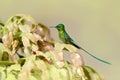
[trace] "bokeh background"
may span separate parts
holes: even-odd
[[[42,23],[47,25],[48,26],[54,26],[60,23],[62,23],[66,25],[67,32],[68,32],[79,45],[86,49],[93,54],[112,63],[112,65],[108,65],[100,62],[94,59],[81,50],[78,50],[78,54],[79,53],[83,56],[85,63],[85,65],[88,65],[92,67],[98,71],[99,73],[105,77],[105,80],[119,80],[120,78],[120,4],[119,6],[120,1],[118,0],[0,0],[0,21],[6,21],[9,17],[18,13],[28,14],[35,18],[37,22],[42,22]],[[59,38],[58,37],[57,30],[53,29],[50,29],[53,37],[54,37],[56,41],[60,42]]]

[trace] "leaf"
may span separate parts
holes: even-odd
[[[31,75],[30,78],[30,80],[37,80],[39,79]]]
[[[9,32],[13,32],[14,28],[13,23],[11,22],[6,26]]]
[[[6,76],[8,77],[4,80],[17,80],[14,74],[10,73]]]
[[[14,40],[12,46],[12,52],[14,55],[17,50],[18,44],[19,46],[19,41],[18,40]]]
[[[26,48],[25,46],[24,51],[25,56],[27,56],[27,57],[31,55],[31,51],[27,46]]]
[[[18,41],[21,36],[21,33],[23,33],[17,30],[15,30],[13,31],[14,39],[18,39]]]
[[[63,50],[63,49],[65,46],[65,44],[55,43],[55,51],[59,51],[58,52]]]
[[[28,60],[29,61],[35,61],[36,59],[36,55],[32,55],[30,56],[29,56],[25,58],[27,63]]]
[[[0,20],[0,26],[4,26],[4,22],[3,24]]]
[[[10,32],[6,34],[2,37],[3,44],[4,44],[6,48],[9,48],[12,44],[13,38],[13,34],[14,33]]]
[[[18,63],[22,65],[23,63],[24,65],[25,59],[26,58],[20,58],[18,61]]]
[[[60,75],[59,74],[59,68],[58,70],[55,66],[51,65],[49,69],[50,78],[48,79],[53,80],[57,80],[55,79],[59,80],[62,80]],[[66,80],[67,80],[67,79],[66,78]]]
[[[4,53],[0,53],[2,54],[1,59],[1,61],[9,61],[9,54],[6,52],[2,52]]]
[[[41,79],[42,80],[49,80],[50,78],[49,71],[46,64],[43,60],[37,60],[36,62],[35,60],[35,65],[36,65],[34,69],[37,70],[41,71],[41,77],[40,75]]]
[[[33,44],[32,44],[31,48],[32,46],[32,51],[38,51],[39,47],[37,45]]]
[[[90,77],[90,80],[104,80],[94,69],[88,66],[83,66],[83,68],[86,74],[86,71],[88,71],[87,75],[85,76],[89,78],[87,79],[89,80]]]
[[[45,40],[49,39],[48,40],[50,41],[53,40],[50,35],[50,31],[48,27],[43,24],[39,23],[38,22],[38,26],[41,26],[39,27],[38,28],[38,29],[40,32],[41,37]]]
[[[0,72],[4,71],[6,69],[5,66],[0,66]]]
[[[20,71],[21,69],[21,68],[20,64],[16,64],[12,65],[9,67],[11,70]]]
[[[55,49],[56,51],[60,51],[64,49],[65,48],[70,52],[72,53],[77,51],[77,49],[73,46],[69,44],[65,44],[55,43]]]
[[[22,40],[24,47],[29,47],[30,46],[30,42],[28,38],[23,34],[22,35]]]
[[[28,15],[24,17],[25,19],[25,20],[29,21],[33,24],[36,24],[35,20],[29,15]]]
[[[19,25],[20,32],[21,31],[24,33],[30,33],[31,31],[31,27],[28,25]]]
[[[81,79],[86,80],[88,79],[89,80],[85,75],[85,74],[82,67],[80,67],[76,69],[76,75],[80,76]]]
[[[5,52],[9,53],[10,55],[11,51],[5,47],[1,42],[0,44],[0,52],[3,52],[1,53]]]
[[[78,68],[78,67],[82,67],[84,64],[82,57],[80,55],[76,53],[72,54],[71,55],[71,60],[74,66]]]
[[[0,60],[2,60],[3,56],[3,52],[0,51]]]
[[[44,54],[44,53],[40,51],[36,51],[36,57],[38,57],[42,56],[46,59],[48,59],[47,52]],[[50,54],[49,52],[48,54]]]
[[[9,31],[7,29],[4,25],[4,27],[2,27],[0,31],[3,36]]]
[[[36,56],[31,56],[28,58],[26,58],[26,61],[22,68],[22,69],[19,75],[18,76],[18,80],[29,80],[31,73],[31,71],[34,67],[34,62],[33,64],[35,57]]]
[[[0,65],[11,65],[15,64],[15,62],[7,61],[0,61]]]
[[[68,73],[69,78],[68,76],[69,80],[73,80],[73,76],[74,72],[73,74],[72,64],[71,66],[68,62],[65,62],[65,66],[63,66],[67,69]]]
[[[5,80],[6,76],[6,75],[5,71],[1,71],[3,72],[0,72],[0,80]]]
[[[61,80],[69,80],[69,78],[68,71],[66,69],[62,68],[60,70],[59,68],[59,73]]]
[[[39,41],[43,41],[43,40],[39,34],[33,33],[34,38],[35,36],[36,41],[41,40]]]
[[[41,80],[41,77],[42,71],[36,68],[34,69],[33,69],[31,73],[31,78],[32,76],[31,80],[34,78],[34,79]]]
[[[28,39],[34,43],[37,43],[37,40],[35,36],[31,33],[26,33],[25,35]]]
[[[78,49],[73,46],[69,44],[65,44],[65,48],[68,50],[70,50],[68,51],[72,53],[78,51],[76,50]]]

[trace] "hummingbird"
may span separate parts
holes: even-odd
[[[77,44],[69,35],[66,31],[65,28],[64,24],[58,24],[58,25],[54,27],[49,27],[52,28],[56,28],[58,31],[59,37],[62,42],[68,44],[70,44],[77,48],[82,50],[92,57],[98,60],[107,64],[111,64],[111,63],[101,59],[88,52],[88,51],[78,45]]]

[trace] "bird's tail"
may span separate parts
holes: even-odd
[[[80,49],[84,51],[89,55],[98,60],[107,64],[111,64],[111,63],[101,59],[91,54],[87,51],[84,49],[80,47]]]

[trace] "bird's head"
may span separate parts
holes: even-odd
[[[63,30],[65,29],[64,24],[58,24],[56,27],[58,31]]]
[[[61,31],[65,29],[64,24],[58,24],[58,25],[54,27],[49,27],[51,28],[55,28],[59,31]]]

